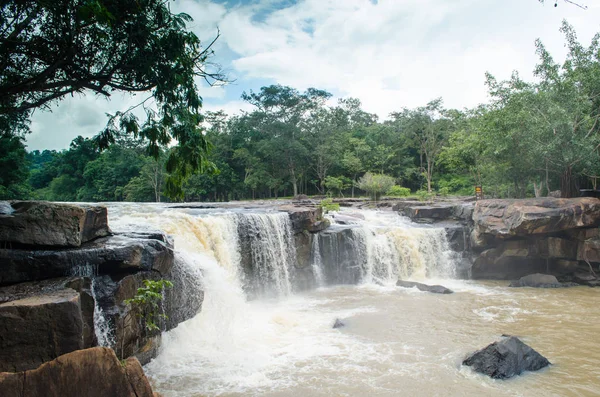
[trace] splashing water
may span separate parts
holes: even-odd
[[[177,273],[184,274],[174,288],[184,288],[192,302],[203,297],[194,291],[204,290],[202,312],[165,334],[159,356],[146,366],[146,370],[158,390],[166,396],[178,396],[258,394],[295,387],[304,382],[310,382],[315,373],[338,370],[359,377],[394,361],[393,349],[388,343],[372,342],[332,329],[333,320],[376,312],[376,308],[351,299],[348,305],[330,307],[328,298],[292,295],[296,255],[289,216],[283,213],[213,213],[191,210],[173,210],[158,206],[134,206],[111,209],[111,223],[115,229],[138,228],[145,224],[149,227],[162,229],[174,237]],[[400,277],[424,278],[432,275],[444,277],[451,273],[452,264],[445,252],[447,245],[443,229],[413,228],[396,216],[384,219],[369,213],[365,221],[351,227],[335,228],[313,236],[310,264],[318,286],[343,283],[390,284]],[[364,289],[360,294],[380,292]],[[248,296],[262,298],[249,302]]]

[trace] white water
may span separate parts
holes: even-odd
[[[247,214],[233,213],[210,214],[205,211],[166,209],[160,206],[126,204],[110,209],[111,225],[116,229],[147,226],[160,229],[174,236],[178,264],[182,272],[194,275],[184,288],[192,292],[195,282],[205,293],[201,313],[164,335],[160,355],[145,368],[157,389],[166,396],[192,396],[272,393],[296,388],[302,376],[311,381],[327,382],[314,377],[324,370],[330,371],[334,369],[358,376],[393,359],[394,351],[387,343],[369,343],[361,338],[331,328],[335,318],[346,318],[379,311],[376,307],[358,304],[341,308],[328,303],[336,301],[336,296],[292,295],[295,252],[288,214],[272,213]],[[327,249],[332,260],[345,257],[348,262],[335,271],[346,272],[344,266],[357,267],[364,287],[358,287],[358,294],[387,293],[396,290],[393,286],[398,277],[407,278],[448,277],[452,275],[452,265],[443,229],[415,228],[397,215],[365,211],[366,220],[349,230],[351,247],[338,246],[339,240],[329,239]],[[324,239],[317,237],[312,242],[311,266],[317,286],[335,283],[335,276],[328,280],[323,248]],[[242,252],[250,257],[252,271],[249,275],[242,267]],[[248,301],[244,290],[249,288],[264,299]],[[407,289],[408,294],[417,293]]]

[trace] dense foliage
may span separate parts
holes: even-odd
[[[516,72],[508,81],[499,81],[489,74],[486,81],[492,101],[471,109],[458,110],[446,109],[440,98],[415,109],[400,109],[384,121],[363,110],[359,99],[345,98],[331,105],[329,93],[314,88],[302,92],[290,87],[273,85],[243,94],[242,98],[253,106],[253,110],[232,117],[221,112],[205,113],[203,140],[214,145],[204,160],[215,165],[217,172],[192,175],[184,181],[179,198],[189,201],[270,198],[303,194],[325,196],[349,196],[364,194],[376,199],[383,195],[400,196],[414,195],[426,201],[434,194],[473,194],[473,185],[481,185],[487,197],[521,197],[546,194],[559,189],[563,197],[575,196],[580,188],[596,188],[600,172],[600,35],[595,36],[589,47],[581,46],[571,26],[565,23],[562,27],[569,55],[562,64],[556,63],[540,41],[535,44],[539,62],[535,70],[536,82],[526,82]],[[169,174],[168,159],[176,149],[163,144],[156,147],[156,157],[149,156],[142,141],[127,134],[115,133],[115,139],[100,153],[92,140],[75,138],[69,150],[58,152],[32,152],[25,156],[20,139],[0,142],[0,150],[10,152],[5,159],[12,165],[1,174],[3,197],[34,197],[58,200],[104,201],[109,200],[160,201]],[[28,183],[23,181],[29,168]]]
[[[2,0],[0,11],[0,136],[20,136],[27,131],[27,120],[34,109],[48,109],[51,104],[73,93],[91,92],[108,98],[115,92],[143,93],[145,97],[139,105],[144,107],[146,117],[141,121],[129,109],[110,115],[107,126],[96,138],[97,147],[104,150],[114,143],[119,132],[123,131],[143,140],[146,144],[148,154],[156,158],[160,155],[161,147],[176,139],[177,145],[170,150],[166,162],[167,177],[165,185],[170,196],[181,197],[181,184],[192,172],[206,169],[211,165],[205,160],[209,145],[200,130],[202,100],[197,92],[196,79],[203,78],[210,82],[224,80],[218,71],[207,70],[207,60],[211,54],[210,45],[203,47],[195,34],[185,28],[191,19],[187,14],[171,14],[168,0]]]

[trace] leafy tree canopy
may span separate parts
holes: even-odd
[[[192,21],[189,15],[171,13],[168,0],[2,0],[0,11],[0,130],[4,134],[27,132],[27,119],[34,109],[49,109],[50,105],[70,94],[86,92],[108,97],[114,92],[147,92],[155,103],[145,108],[146,117],[141,121],[131,113],[131,109],[111,115],[107,126],[97,137],[96,142],[101,150],[114,143],[117,131],[125,131],[147,142],[149,153],[158,158],[160,148],[176,140],[178,144],[167,161],[167,170],[170,174],[167,185],[173,196],[181,196],[180,185],[194,171],[206,169],[206,156],[209,146],[200,129],[202,98],[198,95],[196,81],[200,78],[212,83],[225,81],[224,76],[209,63],[212,43],[203,48],[198,37],[186,28],[186,23]]]

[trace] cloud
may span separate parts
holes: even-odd
[[[446,1],[442,0],[383,0],[376,2],[360,0],[335,1],[306,0],[273,12],[259,22],[255,21],[256,6],[229,10],[221,24],[224,39],[229,47],[240,56],[232,62],[235,70],[247,79],[269,79],[302,89],[313,86],[327,89],[339,96],[352,96],[360,98],[367,109],[385,118],[391,110],[422,105],[438,96],[444,97],[448,106],[460,108],[472,106],[487,100],[483,74],[488,70],[500,78],[508,78],[513,70],[520,70],[525,77],[530,77],[536,61],[533,43],[538,36],[545,40],[553,53],[563,55],[562,38],[558,31],[562,17],[573,18],[581,37],[589,40],[597,24],[591,10],[587,12],[565,4],[558,10],[540,5],[537,1],[511,0],[500,2],[473,0]]]
[[[587,1],[589,9],[585,11],[565,3],[541,5],[537,0],[378,0],[300,0],[296,1],[262,0],[231,2],[200,0],[178,0],[173,3],[173,11],[189,13],[194,19],[190,26],[205,44],[213,39],[218,27],[223,35],[215,44],[215,60],[225,66],[236,85],[210,88],[199,84],[205,110],[223,109],[230,114],[251,108],[238,98],[241,91],[258,90],[262,84],[280,83],[303,90],[309,87],[328,89],[336,98],[350,96],[360,98],[366,110],[385,118],[392,111],[423,105],[435,98],[443,96],[446,106],[458,108],[470,107],[488,100],[483,77],[487,70],[502,80],[508,78],[514,69],[530,80],[535,63],[534,42],[538,36],[557,59],[562,59],[566,53],[562,36],[558,31],[563,17],[573,24],[582,42],[587,45],[598,29],[597,14],[600,9],[599,2]],[[67,98],[51,113],[37,111],[32,120],[33,134],[27,139],[31,149],[64,148],[76,135],[93,136],[106,124],[105,114],[125,109],[138,99],[127,96],[115,96],[110,102],[92,95]]]

